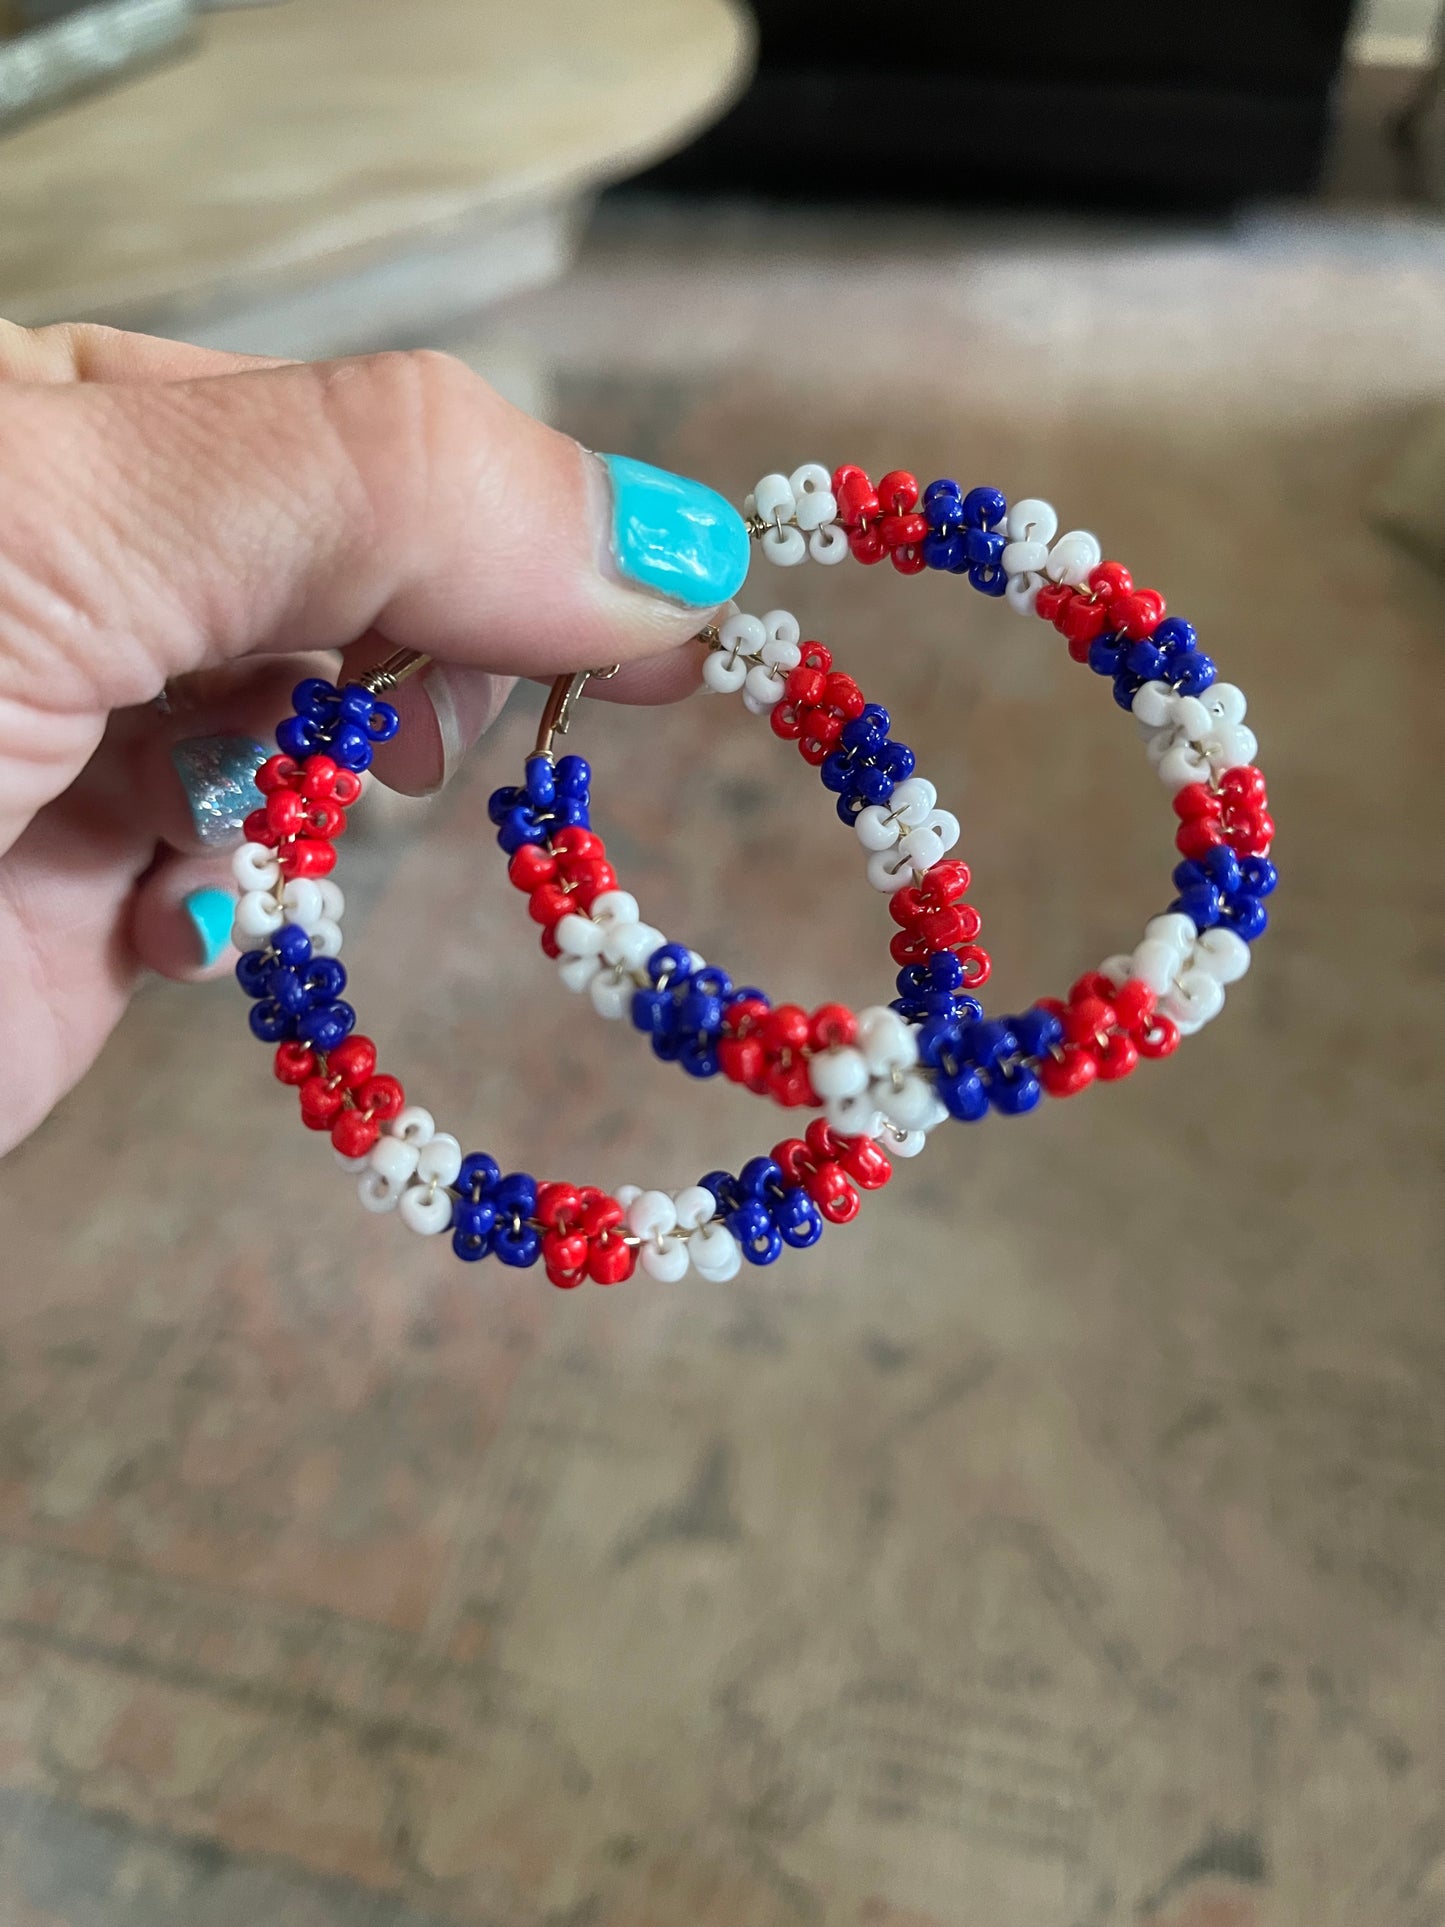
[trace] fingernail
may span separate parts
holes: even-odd
[[[218,959],[228,944],[235,914],[235,900],[226,892],[213,888],[201,888],[184,897],[183,906],[195,930],[199,946],[201,968],[209,968]]]
[[[436,667],[424,676],[422,686],[434,714],[440,739],[441,765],[434,788],[439,789],[449,780],[463,752],[462,732],[451,682],[444,670]]]
[[[172,747],[171,758],[183,786],[200,842],[209,846],[222,846],[235,840],[247,815],[260,804],[254,783],[254,774],[270,753],[262,744],[242,735],[221,735],[182,740]]]
[[[749,564],[749,538],[743,518],[721,495],[695,481],[625,456],[607,455],[601,458],[610,479],[612,499],[610,550],[615,570],[627,581],[693,608],[708,608],[731,599],[743,583]]]

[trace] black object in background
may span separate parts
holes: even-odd
[[[897,7],[880,0],[755,0],[760,58],[755,81],[735,109],[691,146],[641,178],[640,185],[824,199],[923,199],[962,203],[1021,200],[1225,203],[1254,195],[1305,192],[1314,185],[1328,129],[1331,92],[1342,58],[1351,0],[1209,0],[1195,7],[1172,0],[1107,0],[1094,6],[1037,0],[1004,12],[957,0]]]

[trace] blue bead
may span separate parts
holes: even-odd
[[[968,571],[968,580],[975,589],[982,593],[996,598],[1004,595],[1007,587],[1007,577],[1002,567],[991,567],[973,566]]]
[[[956,480],[944,477],[929,483],[925,488],[922,497],[925,510],[938,501],[950,500],[961,505],[962,490]]]
[[[671,1017],[671,999],[665,991],[640,987],[633,992],[630,1008],[631,1021],[638,1030],[653,1036],[663,1032]]]
[[[755,1265],[767,1265],[776,1261],[783,1249],[782,1238],[765,1205],[757,1199],[748,1199],[727,1215],[726,1224],[738,1241],[744,1259]]]
[[[835,812],[839,819],[845,826],[853,827],[860,812],[866,806],[864,797],[856,790],[850,789],[838,798],[835,804]]]
[[[320,745],[320,735],[314,724],[305,717],[294,716],[283,719],[277,728],[275,734],[278,747],[282,753],[299,761],[311,754]]]
[[[1089,649],[1088,666],[1097,675],[1113,677],[1118,675],[1127,646],[1123,639],[1112,633],[1105,633],[1094,640]]]
[[[926,565],[932,569],[956,572],[968,562],[965,540],[963,532],[955,531],[948,533],[931,533],[925,537],[921,545],[921,551]]]
[[[952,990],[961,989],[966,981],[966,971],[960,958],[951,951],[934,953],[924,966],[930,986]]]
[[[580,755],[569,754],[562,757],[556,765],[555,778],[556,788],[560,794],[584,802],[588,800],[592,773],[589,763]]]
[[[486,1153],[472,1153],[463,1159],[457,1179],[457,1189],[463,1196],[472,1197],[484,1195],[493,1191],[500,1181],[501,1175],[500,1168],[496,1160]]]
[[[274,1043],[292,1038],[295,1034],[296,1018],[272,999],[268,997],[252,1004],[248,1016],[251,1031],[261,1042]]]
[[[996,488],[982,486],[971,489],[963,499],[961,511],[962,521],[975,528],[990,528],[1004,519],[1007,511],[1006,497]]]
[[[1037,1076],[1030,1070],[1021,1067],[1004,1074],[997,1074],[990,1080],[988,1095],[993,1107],[1005,1115],[1022,1114],[1036,1107],[1042,1096],[1042,1086]]]
[[[453,1247],[459,1256],[472,1262],[487,1255],[490,1248],[490,1241],[497,1219],[496,1206],[489,1200],[476,1200],[462,1197],[457,1200],[453,1214]]]
[[[1171,659],[1168,675],[1168,679],[1179,694],[1186,696],[1199,696],[1217,680],[1217,667],[1211,658],[1199,652],[1184,652]]]
[[[1277,885],[1278,875],[1275,865],[1266,857],[1250,857],[1242,860],[1240,865],[1241,887],[1246,894],[1255,897],[1264,897],[1272,894]]]
[[[742,1201],[735,1177],[724,1170],[715,1170],[707,1174],[699,1180],[701,1187],[710,1191],[716,1200],[719,1212],[725,1214],[735,1210]]]
[[[540,1251],[540,1234],[534,1226],[508,1219],[498,1223],[491,1234],[492,1251],[502,1264],[514,1267],[526,1267],[535,1263]]]
[[[840,742],[845,749],[870,750],[878,748],[887,740],[891,722],[889,712],[879,704],[867,703],[861,715],[844,724],[840,736]]]
[[[312,1002],[301,976],[287,966],[275,964],[268,975],[267,991],[273,1003],[294,1018],[310,1008]]]
[[[899,779],[892,775],[887,769],[877,766],[867,766],[858,771],[854,791],[862,800],[863,805],[886,803]]]
[[[491,1195],[499,1213],[527,1218],[535,1212],[537,1199],[537,1180],[523,1171],[502,1176],[493,1188]]]
[[[940,1099],[953,1117],[961,1121],[977,1121],[987,1113],[989,1102],[987,1088],[977,1070],[967,1066],[960,1066],[955,1073],[940,1071],[935,1079],[935,1088]]]
[[[677,1062],[681,1057],[684,1044],[687,1040],[670,1026],[652,1033],[651,1044],[654,1055],[662,1062]]]
[[[553,806],[550,814],[552,823],[559,827],[575,826],[589,827],[590,822],[588,805],[585,799],[568,796],[559,796]]]
[[[282,962],[294,968],[302,968],[311,961],[311,942],[305,931],[297,924],[284,923],[269,938],[270,948]]]
[[[1005,532],[970,529],[964,537],[964,558],[971,567],[991,568],[1000,562],[1006,542]]]
[[[646,968],[652,983],[657,984],[665,978],[671,981],[689,976],[692,968],[690,954],[685,946],[675,943],[668,943],[655,950],[648,958]]]
[[[400,730],[400,714],[391,704],[378,700],[373,705],[368,721],[363,725],[372,744],[381,744],[393,739]]]
[[[490,794],[487,805],[487,812],[491,823],[499,826],[504,823],[513,809],[526,803],[525,793],[516,787],[510,785],[498,788]]]
[[[352,682],[341,691],[337,711],[342,720],[365,730],[369,724],[376,699],[372,693],[361,684]]]
[[[896,987],[900,994],[906,997],[917,995],[930,988],[933,980],[928,964],[910,964],[902,967],[896,977]]]
[[[549,757],[539,755],[528,758],[525,765],[525,788],[530,802],[539,809],[544,809],[554,802],[557,793],[554,767]]]
[[[676,1005],[675,1022],[681,1031],[692,1035],[721,1032],[724,1009],[722,997],[699,989],[695,980]]]
[[[338,692],[334,684],[323,678],[309,677],[299,682],[292,691],[292,704],[297,716],[323,721],[335,717],[338,707]]]
[[[907,744],[891,740],[876,753],[873,765],[890,778],[893,783],[905,780],[913,774],[916,766],[916,755]]]
[[[1189,916],[1199,930],[1215,927],[1220,918],[1220,902],[1218,894],[1208,882],[1182,889],[1170,908]]]
[[[343,1000],[308,1008],[296,1021],[296,1035],[317,1050],[330,1051],[343,1041],[355,1026],[356,1016],[354,1009]]]
[[[372,760],[371,742],[364,730],[350,723],[340,723],[330,733],[326,746],[330,755],[339,764],[354,771],[364,771],[369,768]]]
[[[1023,1055],[1036,1059],[1044,1057],[1054,1047],[1061,1043],[1063,1036],[1063,1024],[1054,1013],[1035,1007],[1022,1014],[1009,1020]]]
[[[990,1068],[1002,1059],[1015,1054],[1018,1048],[1017,1038],[1006,1022],[994,1020],[972,1025],[964,1037],[964,1045],[972,1061],[981,1068]]]
[[[313,1002],[330,1002],[340,996],[347,983],[347,974],[343,965],[335,958],[323,957],[314,959],[303,975],[302,982],[309,999]]]
[[[937,1069],[951,1069],[957,1065],[962,1055],[960,1026],[947,1015],[926,1020],[917,1031],[917,1042],[920,1061],[926,1066]]]
[[[272,967],[272,960],[265,951],[257,949],[244,952],[238,957],[235,969],[236,978],[244,992],[254,1000],[267,996],[269,974]]]
[[[1127,712],[1132,712],[1134,699],[1140,686],[1138,678],[1126,671],[1116,676],[1113,686],[1113,696],[1117,705]]]
[[[676,1059],[688,1074],[699,1078],[710,1077],[719,1073],[720,1065],[715,1041],[701,1037],[694,1037],[683,1040]]]
[[[823,1218],[814,1200],[803,1189],[795,1189],[785,1193],[774,1206],[771,1215],[782,1241],[791,1248],[804,1249],[816,1243],[823,1235]]]
[[[1180,617],[1167,617],[1156,626],[1152,639],[1162,648],[1167,647],[1185,651],[1193,650],[1197,641],[1197,634],[1192,624]]]
[[[749,1160],[742,1168],[738,1177],[739,1191],[744,1198],[756,1199],[779,1192],[782,1187],[782,1169],[772,1158],[761,1156]]]
[[[1241,893],[1228,898],[1222,907],[1222,920],[1239,936],[1247,942],[1253,942],[1267,928],[1268,914],[1263,903],[1258,899]]]
[[[705,966],[693,975],[691,982],[693,988],[724,1001],[731,999],[735,994],[731,978],[720,966]]]
[[[1134,641],[1127,649],[1124,659],[1129,670],[1143,681],[1158,680],[1164,678],[1168,664],[1164,651],[1150,639]]]
[[[954,993],[954,1008],[956,1016],[961,1023],[975,1024],[982,1021],[984,1017],[984,1008],[981,1002],[973,996]]]
[[[524,846],[546,841],[546,830],[532,810],[525,805],[516,805],[509,811],[499,830],[497,841],[504,852],[511,855]]]
[[[819,767],[820,778],[825,788],[836,794],[847,790],[852,780],[852,759],[845,751],[835,749],[829,752]]]

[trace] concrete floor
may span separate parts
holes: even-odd
[[[0,1177],[0,1921],[7,1927],[832,1927],[1438,1927],[1445,1919],[1445,1321],[1441,1293],[1438,804],[1443,585],[1371,532],[1366,504],[1419,409],[1445,389],[1445,239],[1400,220],[1258,220],[1225,233],[970,232],[946,222],[652,215],[609,216],[570,285],[519,305],[507,323],[553,366],[571,429],[743,491],[763,469],[815,457],[957,475],[1051,498],[1167,594],[1249,696],[1280,829],[1275,923],[1223,1018],[1167,1064],[1029,1119],[952,1131],[820,1250],[725,1286],[559,1294],[364,1217],[318,1144],[297,1137],[232,990],[150,992],[91,1077]],[[1168,896],[1172,815],[1125,719],[1053,635],[951,581],[849,569],[764,575],[746,603],[790,603],[884,701],[962,816],[1001,1007],[1053,990],[1125,943]],[[778,1123],[733,1088],[694,1087],[564,996],[536,954],[484,828],[484,798],[530,736],[525,703],[420,825],[404,868],[381,836],[354,866],[362,908],[347,956],[375,1032],[436,1108],[511,1159],[612,1183],[645,1173],[673,1183],[772,1143]],[[601,823],[658,921],[785,995],[886,995],[886,917],[811,774],[740,713],[700,699],[673,713],[588,716]]]

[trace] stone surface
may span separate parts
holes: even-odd
[[[94,1073],[0,1176],[0,1920],[29,1927],[1095,1927],[1438,1927],[1445,1918],[1445,1332],[1439,1175],[1439,583],[1370,528],[1363,505],[1445,372],[1445,247],[1427,232],[1273,228],[1082,247],[1079,233],[961,237],[956,223],[696,223],[604,229],[574,282],[511,316],[552,359],[573,430],[743,492],[761,471],[819,455],[1043,493],[1166,592],[1249,693],[1281,827],[1276,924],[1221,1022],[1127,1085],[951,1134],[819,1250],[723,1286],[555,1293],[533,1276],[476,1268],[359,1211],[324,1148],[295,1129],[232,991],[156,988],[139,1001]],[[746,603],[794,606],[890,708],[963,821],[1001,1006],[1069,984],[1166,898],[1172,816],[1125,719],[1052,634],[952,581],[846,569],[760,575]],[[600,1180],[681,1180],[772,1143],[783,1124],[733,1088],[695,1087],[564,994],[538,954],[484,827],[484,799],[530,739],[534,691],[425,820],[405,866],[348,848],[359,913],[347,947],[366,1021],[429,1105],[508,1160]],[[579,741],[598,769],[599,821],[650,914],[782,995],[885,995],[888,922],[811,771],[733,705],[698,700],[670,715],[592,710]]]

